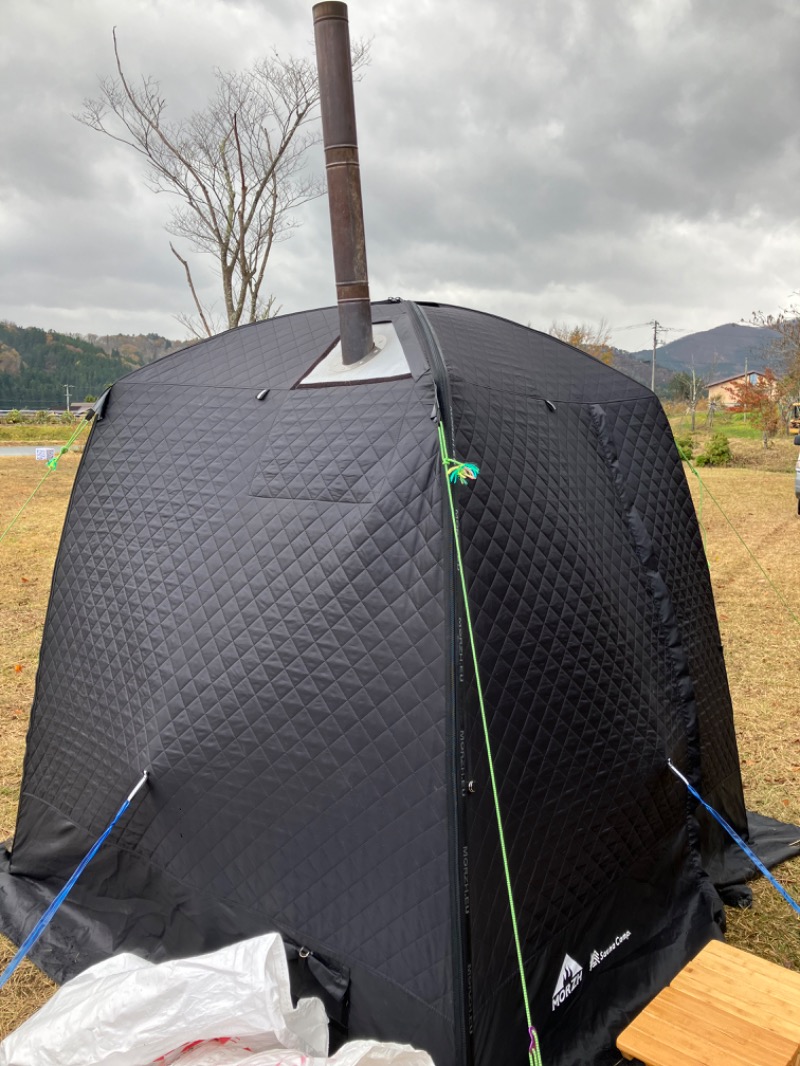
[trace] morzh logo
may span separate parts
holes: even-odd
[[[552,998],[552,1011],[562,1004],[572,994],[581,982],[583,974],[583,968],[573,959],[569,955],[565,955],[561,970]]]
[[[618,947],[630,938],[631,934],[630,930],[626,930],[625,932],[617,936],[614,941],[605,948],[599,951],[596,949],[592,951],[590,958],[589,967],[590,971],[596,967]]]

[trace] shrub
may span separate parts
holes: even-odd
[[[681,457],[690,461],[694,456],[694,439],[691,434],[686,434],[675,438],[675,442],[679,450]]]
[[[65,410],[59,417],[60,423],[69,425],[73,423],[76,417],[69,411]]]
[[[21,412],[17,409],[13,409],[8,412],[5,420],[9,424],[18,424],[22,422],[23,418]]]
[[[728,438],[722,433],[714,433],[703,452],[695,459],[698,466],[720,466],[729,465],[733,458]]]
[[[49,420],[49,413],[45,410],[41,409],[35,412],[34,419],[35,424],[46,424]]]

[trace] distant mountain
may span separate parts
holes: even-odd
[[[63,334],[34,327],[19,327],[9,322],[0,322],[0,409],[27,408],[38,409],[63,408],[65,404],[65,385],[71,385],[71,401],[80,402],[88,395],[98,396],[118,378],[134,369],[170,352],[185,346],[186,342],[174,342],[153,334],[136,337],[121,335],[104,337]]]
[[[169,340],[155,333],[149,333],[145,335],[126,335],[122,334],[110,335],[86,334],[83,339],[103,349],[106,353],[111,354],[115,351],[124,359],[133,361],[137,366],[144,365],[195,342]]]
[[[651,384],[651,368],[652,352],[632,354],[615,348],[612,363],[613,367],[649,388]],[[655,380],[656,390],[659,394],[666,389],[675,371],[664,367],[660,362],[660,352],[657,362]]]
[[[63,334],[34,327],[24,328],[8,322],[0,322],[0,409],[19,408],[63,408],[65,401],[64,384],[72,385],[71,398],[73,402],[82,401],[86,395],[99,395],[116,379],[139,367],[180,349],[193,342],[169,340],[155,333],[140,335]],[[663,394],[674,373],[693,368],[707,381],[720,379],[743,372],[745,365],[754,370],[770,365],[770,346],[778,337],[777,332],[764,328],[730,323],[676,339],[659,347],[657,353],[656,390]],[[633,353],[615,350],[613,362],[615,368],[646,385],[650,386],[652,350],[644,349]]]
[[[708,380],[718,380],[744,372],[745,364],[751,369],[761,369],[770,364],[770,347],[778,338],[778,333],[767,328],[730,323],[712,329],[691,334],[662,345],[657,350],[657,366],[673,372],[695,369],[698,374]],[[628,355],[635,360],[650,363],[653,351],[645,349]]]

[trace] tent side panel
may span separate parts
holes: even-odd
[[[276,387],[262,403],[254,390],[139,383],[132,377],[116,387],[83,462],[60,549],[37,686],[16,842],[1,892],[13,911],[6,927],[21,931],[25,899],[42,898],[32,882],[66,877],[145,766],[152,771],[151,787],[102,857],[81,880],[66,926],[56,922],[39,958],[60,960],[60,977],[123,948],[159,957],[196,951],[272,928],[351,971],[354,1031],[422,1043],[448,1065],[454,1056],[441,551],[441,491],[429,386],[407,380],[368,386],[293,391]]]
[[[666,768],[667,757],[685,764],[691,722],[663,622],[664,598],[654,595],[654,576],[642,565],[629,514],[593,419],[592,404],[613,403],[633,411],[637,386],[575,352],[538,341],[525,364],[526,331],[436,309],[429,312],[450,368],[458,457],[481,467],[476,483],[458,490],[466,570],[533,1018],[548,1066],[604,1061],[624,1012],[642,1004],[703,943],[717,933],[718,900],[700,866],[684,792]],[[526,1027],[472,671],[467,661],[458,701],[467,727],[467,776],[475,783],[467,804],[469,909],[476,1064],[526,1062]],[[665,508],[679,505],[662,483]]]

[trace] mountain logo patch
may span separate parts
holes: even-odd
[[[558,980],[552,996],[552,1011],[562,1005],[565,1001],[577,988],[582,981],[583,971],[582,966],[567,954],[564,959]]]

